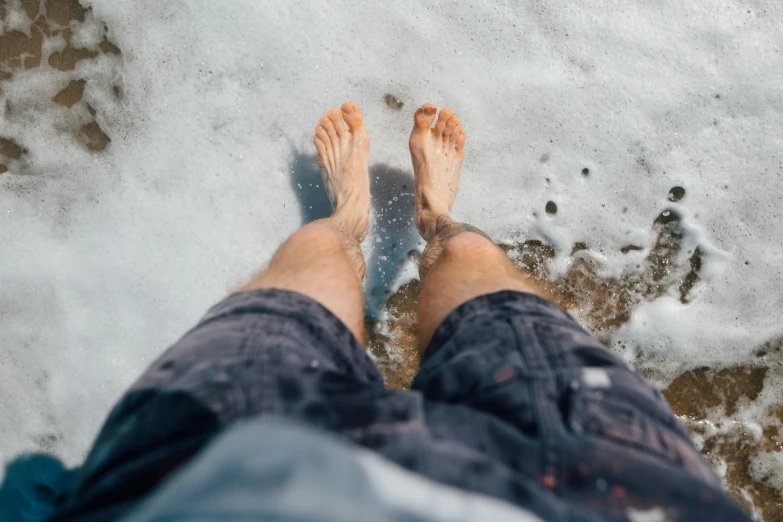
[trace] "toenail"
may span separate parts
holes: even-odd
[[[354,110],[353,106],[349,105],[345,107],[344,106],[343,110],[345,113],[350,114],[354,112]]]

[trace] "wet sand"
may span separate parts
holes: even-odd
[[[101,23],[94,19],[90,10],[81,6],[77,0],[21,0],[22,12],[12,12],[11,2],[0,3],[0,17],[4,28],[10,25],[11,17],[26,19],[26,27],[9,30],[0,36],[0,89],[5,99],[2,109],[3,119],[10,122],[16,119],[30,118],[37,111],[59,112],[58,130],[72,136],[75,143],[93,152],[102,152],[112,141],[98,122],[100,118],[95,108],[83,99],[86,82],[97,80],[104,84],[103,78],[73,78],[77,64],[85,60],[100,63],[104,56],[119,58],[122,51],[108,39],[106,25],[100,38],[94,37],[94,41],[78,46],[73,43],[74,31],[84,24],[95,25]],[[32,152],[21,136],[5,135],[5,131],[0,131],[0,175],[7,172],[36,174],[26,170],[26,159]],[[54,73],[47,78],[58,85],[43,99],[31,99],[23,94],[8,94],[8,85],[25,72],[42,68]],[[121,99],[122,91],[119,85],[105,86],[117,100]],[[44,57],[44,50],[54,45],[54,50]]]

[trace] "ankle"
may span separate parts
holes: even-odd
[[[365,238],[368,232],[369,224],[369,213],[358,209],[355,205],[347,206],[348,205],[336,208],[330,219],[335,223],[341,233],[345,234],[360,244]]]
[[[418,231],[421,236],[425,241],[429,241],[433,237],[434,233],[434,224],[430,218],[422,213],[418,213],[416,217],[416,227]]]
[[[447,214],[438,214],[428,210],[417,213],[416,220],[416,227],[422,237],[425,241],[429,241],[437,235],[437,225],[439,217]]]
[[[428,241],[437,234],[438,221],[442,216],[450,221],[451,212],[451,207],[450,203],[441,199],[427,190],[422,190],[416,194],[416,205],[417,209],[416,216],[416,226],[423,238]]]

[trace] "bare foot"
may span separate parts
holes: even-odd
[[[430,104],[425,104],[417,110],[414,117],[415,124],[409,140],[409,144],[416,181],[415,185],[416,225],[423,238],[428,240],[435,235],[437,218],[443,215],[449,216],[458,190],[459,173],[464,159],[464,148],[466,140],[466,134],[459,119],[449,108],[442,108],[435,128],[430,128],[438,109]]]
[[[332,204],[334,217],[347,227],[346,231],[360,242],[366,237],[371,203],[368,173],[370,141],[363,124],[363,113],[357,105],[350,101],[341,106],[341,112],[333,108],[321,119],[315,130],[314,143],[318,152],[317,162],[322,176],[327,194]]]

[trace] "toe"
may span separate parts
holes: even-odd
[[[441,135],[446,128],[446,124],[453,114],[452,110],[448,108],[443,108],[440,112],[438,117],[438,121],[434,129],[436,135]]]
[[[327,159],[327,153],[326,146],[320,137],[316,135],[313,141],[318,153],[318,158],[319,164],[323,164]]]
[[[320,126],[324,128],[330,140],[334,141],[338,141],[337,131],[333,123],[329,117],[325,116],[320,121]]]
[[[331,146],[332,140],[329,134],[323,125],[319,124],[316,128],[316,135],[313,141],[320,141],[323,146],[323,150],[318,147],[318,143],[315,144],[319,154],[319,158],[323,158],[323,164],[332,166],[334,163],[334,157]]]
[[[340,112],[335,107],[326,114],[331,121],[335,129],[337,136],[340,137],[345,133],[345,126]]]
[[[319,124],[316,128],[316,137],[320,138],[325,145],[329,144],[331,140],[328,132],[323,124]]]
[[[417,128],[422,129],[428,129],[431,125],[435,118],[437,112],[437,108],[428,103],[426,103],[417,110],[414,116],[415,124]]]
[[[466,134],[463,129],[460,135],[456,141],[456,147],[458,152],[462,152],[464,149],[466,142]]]
[[[342,105],[341,109],[343,118],[347,124],[351,132],[355,132],[361,130],[363,127],[363,113],[359,107],[353,102],[347,102]]]
[[[458,123],[454,128],[449,135],[448,139],[452,145],[456,145],[457,140],[459,139],[463,132],[463,128],[461,124],[462,123]]]
[[[452,117],[447,121],[446,126],[443,132],[443,139],[451,141],[455,141],[452,136],[459,125],[459,120],[456,115],[452,115]]]

